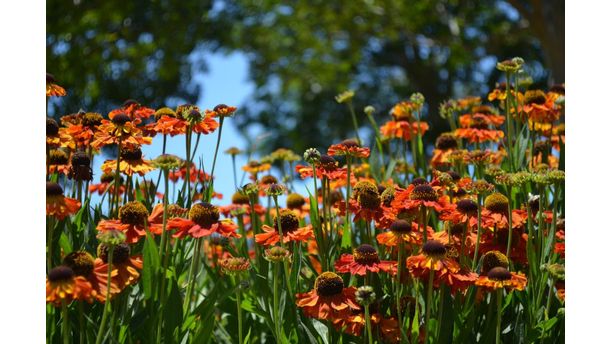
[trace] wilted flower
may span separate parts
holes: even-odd
[[[335,100],[339,103],[343,103],[349,101],[353,98],[355,93],[351,90],[347,90],[339,94],[335,97]]]

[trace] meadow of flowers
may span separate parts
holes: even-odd
[[[130,99],[106,115],[85,111],[46,120],[46,220],[47,230],[46,329],[48,342],[75,343],[472,343],[564,343],[564,302],[565,290],[564,193],[564,85],[555,85],[544,91],[529,86],[520,57],[497,63],[504,78],[489,94],[445,101],[438,109],[424,109],[425,98],[418,92],[391,108],[386,123],[376,123],[374,107],[354,103],[352,90],[338,95],[335,100],[346,105],[346,124],[354,127],[355,137],[298,152],[282,148],[240,167],[234,158],[244,152],[235,147],[220,147],[223,126],[241,111],[235,107],[221,104],[208,111],[189,104],[153,109]],[[426,118],[439,115],[448,121],[451,130],[436,137],[433,151],[423,142],[430,128]],[[218,154],[229,154],[234,162],[232,176],[214,174]],[[60,81],[47,73],[46,99],[67,94]],[[143,158],[141,147],[163,139],[163,150],[149,160]],[[184,150],[170,154],[166,147],[178,136],[185,136]],[[217,135],[216,147],[202,147],[199,143],[202,135]],[[234,195],[218,195],[214,185],[233,184]],[[104,160],[100,170],[92,170],[94,159]],[[250,179],[246,186],[238,183],[243,173]],[[204,160],[213,168],[204,170]]]

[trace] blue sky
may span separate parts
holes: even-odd
[[[197,105],[203,109],[211,109],[216,105],[221,103],[239,107],[236,116],[241,116],[240,107],[245,104],[256,86],[248,80],[249,68],[247,58],[242,54],[234,53],[229,55],[221,54],[205,54],[209,72],[197,75],[193,78],[203,87]],[[234,188],[231,157],[223,153],[227,148],[234,146],[243,150],[247,149],[247,142],[237,129],[232,118],[228,118],[224,123],[215,172],[215,190],[223,194],[225,199],[212,203],[226,204],[230,201]],[[202,135],[194,161],[196,165],[201,157],[206,171],[210,173],[218,131],[211,134],[203,136]],[[168,137],[166,152],[185,159],[185,136],[181,135],[173,138]],[[146,145],[141,148],[145,159],[152,159],[162,153],[162,137],[158,136],[153,139],[152,145]],[[94,162],[94,182],[98,182],[101,174],[100,167],[105,158],[97,158]],[[236,157],[239,184],[242,174],[240,167],[247,163],[246,155]],[[153,177],[156,181],[158,172],[154,171],[145,176],[148,180]],[[296,185],[302,194],[306,194],[305,189]],[[243,185],[249,180],[245,176]]]

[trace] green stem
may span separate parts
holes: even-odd
[[[68,314],[68,310],[67,306],[66,301],[65,299],[62,299],[62,307],[61,311],[62,315],[62,333],[63,343],[65,344],[69,344],[70,342],[70,331]]]
[[[368,340],[368,344],[372,344],[373,342],[372,338],[371,321],[369,311],[369,305],[366,305],[364,306],[365,310],[366,330]]]
[[[350,111],[354,128],[355,132],[356,138],[360,146],[362,143],[362,142],[359,136],[358,130],[359,128],[358,123],[354,109],[352,103],[352,101],[348,101],[347,104],[348,107]]]
[[[502,308],[502,297],[503,289],[499,288],[496,292],[497,304],[497,313],[496,334],[496,344],[501,344],[501,330]]]
[[[116,207],[112,209],[111,210],[110,214],[113,214],[113,210],[117,210],[118,212],[119,204],[119,200],[120,178],[120,161],[122,140],[120,136],[118,143],[118,147],[117,160],[115,174],[114,183],[115,193],[114,198],[115,202],[112,204]],[[126,192],[128,192],[127,189]]]
[[[211,171],[209,185],[206,191],[207,192],[206,197],[206,202],[210,202],[210,200],[212,196],[214,184],[214,174],[216,163],[221,137],[224,119],[226,117],[221,117],[220,120],[219,130],[217,139],[216,144]]]
[[[161,284],[159,292],[160,298],[161,299],[160,306],[162,310],[165,306],[165,301],[166,295],[165,291],[166,277],[166,272],[168,261],[169,251],[168,253],[166,249],[167,243],[167,222],[168,200],[168,170],[164,168],[163,172],[164,178],[164,186],[163,209],[163,215],[162,236],[159,249],[159,254],[163,259],[162,267],[161,271]],[[163,317],[158,317],[157,335],[156,337],[158,341],[161,337],[161,333],[163,324]]]
[[[47,230],[48,234],[47,247],[47,271],[50,271],[53,267],[53,237],[55,226],[55,222],[53,217],[51,216],[47,216],[47,224],[48,228]]]
[[[474,254],[472,265],[472,270],[475,270],[478,259],[478,253],[480,244],[481,232],[481,197],[479,194],[478,199],[478,205],[477,216],[478,220],[477,233],[477,239]]]
[[[186,314],[190,311],[189,310],[193,293],[193,289],[196,282],[196,273],[198,265],[200,258],[200,254],[203,237],[196,239],[190,267],[188,280],[188,284],[183,307]]]
[[[238,330],[239,344],[243,344],[243,328],[242,324],[243,320],[242,314],[241,303],[241,291],[237,284],[235,285],[237,286],[236,293],[236,300],[237,312],[238,326]]]
[[[280,274],[279,268],[280,263],[276,262],[274,264],[274,277],[273,298],[273,302],[274,322],[276,335],[276,339],[278,343],[282,342],[281,328],[281,315],[279,311],[279,289],[280,283],[279,272]]]
[[[346,157],[347,161],[347,174],[346,197],[346,203],[345,220],[343,236],[343,243],[348,247],[352,247],[352,236],[350,220],[350,207],[349,205],[351,193],[351,186],[350,182],[351,174],[351,157],[347,155]],[[344,236],[348,236],[347,240],[344,239]]]
[[[510,195],[510,199],[508,203],[508,236],[507,245],[506,256],[510,258],[510,253],[512,242],[513,229],[512,224],[512,210],[513,212],[512,205],[512,199],[513,201],[512,194],[512,188],[511,186],[509,191]]]
[[[112,264],[114,252],[114,245],[109,245],[107,257],[108,261],[107,272],[107,285],[105,303],[103,313],[103,315],[95,343],[98,344],[102,343],[104,336],[105,329],[109,314],[111,310],[110,294],[112,277]]]
[[[435,272],[436,271],[432,268],[431,267],[430,271],[428,283],[427,300],[426,305],[425,324],[424,322],[425,330],[425,343],[427,343],[429,338],[429,323],[431,312],[433,297],[433,283]]]
[[[514,173],[514,159],[512,145],[513,132],[512,119],[510,113],[510,72],[506,72],[506,93],[505,106],[506,120],[508,136],[508,153],[510,164],[510,171]]]

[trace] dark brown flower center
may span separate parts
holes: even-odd
[[[122,244],[115,245],[113,251],[113,259],[112,263],[113,265],[117,264],[121,264],[125,262],[129,259],[131,250],[129,245],[126,243],[120,243]],[[97,253],[99,258],[103,260],[104,263],[108,263],[108,259],[109,247],[105,244],[101,243],[98,247]]]
[[[75,274],[73,270],[70,267],[61,265],[59,266],[54,268],[50,270],[47,277],[50,282],[54,282],[67,281],[73,278]]]
[[[217,104],[213,109],[213,111],[218,112],[222,112],[220,113],[226,112],[229,107],[225,104]]]
[[[113,181],[114,181],[115,175],[111,173],[105,173],[100,177],[100,181],[103,183],[109,183]]]
[[[457,210],[463,214],[470,215],[476,213],[478,209],[478,207],[476,203],[470,199],[463,199],[457,202]]]
[[[352,139],[346,139],[339,143],[342,145],[346,147],[347,148],[357,148],[359,147],[359,143],[356,140]]]
[[[82,167],[80,166],[89,167],[90,165],[90,159],[85,152],[77,152],[72,155],[71,162],[72,166]]]
[[[395,221],[391,224],[390,229],[392,232],[399,233],[408,233],[412,231],[412,228],[411,223],[407,222],[409,221],[399,219]]]
[[[458,143],[454,136],[449,134],[442,134],[436,139],[435,146],[437,149],[444,150],[453,149],[458,147]]]
[[[143,226],[148,216],[148,212],[145,206],[141,203],[137,201],[133,201],[125,204],[119,210],[119,218],[121,222],[125,224],[136,225]]]
[[[485,115],[477,114],[472,116],[471,121],[469,127],[471,128],[485,130],[483,129],[488,129],[488,122]]]
[[[542,105],[546,103],[546,96],[544,92],[540,90],[533,90],[531,91],[527,91],[525,94],[525,103],[528,104],[535,104]]]
[[[94,259],[92,255],[85,251],[74,251],[66,256],[63,261],[63,264],[69,267],[73,270],[76,275],[81,276],[89,276],[93,272],[94,266]]]
[[[484,105],[478,105],[480,106],[475,106],[472,108],[472,112],[486,115],[493,114],[492,108],[490,106]],[[505,90],[505,86],[504,84],[504,88]]]
[[[414,200],[429,201],[435,201],[439,198],[436,192],[433,188],[433,187],[427,184],[423,184],[421,185],[417,185],[412,191],[410,195],[410,198]]]
[[[319,296],[333,296],[342,293],[344,286],[343,279],[336,274],[332,272],[324,272],[318,276],[315,282],[315,287],[316,291]]]
[[[299,219],[293,211],[289,210],[280,210],[280,223],[283,233],[293,232],[299,228]],[[278,227],[277,216],[274,216],[274,227],[278,232]]]
[[[130,118],[127,114],[123,113],[118,113],[112,118],[112,122],[117,125],[123,125],[132,120]]]
[[[488,271],[487,276],[489,279],[497,281],[503,281],[508,280],[512,278],[512,276],[508,269],[507,269],[503,267],[495,267]]]
[[[319,162],[322,168],[328,171],[330,171],[336,169],[337,165],[337,161],[331,156],[327,155],[323,155],[322,154]]]
[[[271,175],[266,175],[261,178],[261,182],[263,185],[267,185],[274,184],[278,183],[278,182],[277,178]]]
[[[381,200],[384,205],[388,207],[389,206],[390,206],[395,197],[395,189],[392,187],[388,187],[390,188],[386,188],[381,194]]]
[[[47,120],[46,118],[46,136],[54,136],[58,134],[59,130],[59,126],[57,122],[53,119],[48,118]]]
[[[445,245],[441,242],[436,240],[429,240],[423,245],[422,249],[425,254],[429,256],[442,256],[446,254],[446,249]]]
[[[85,114],[84,114],[81,120],[81,123],[85,126],[90,127],[94,127],[100,124],[103,118],[101,114],[97,113],[87,113]]]
[[[218,222],[220,216],[218,207],[215,206],[209,203],[197,203],[192,206],[189,213],[189,218],[201,227],[208,228],[212,225]]]
[[[550,89],[550,91],[559,94],[564,95],[565,93],[565,88],[563,84],[554,84]]]
[[[59,184],[51,182],[46,182],[46,196],[58,196],[63,195],[63,190],[61,186]]]
[[[137,161],[141,159],[142,159],[142,152],[140,148],[136,148],[132,150],[125,149],[127,150],[121,150],[121,159],[127,161]]]
[[[69,160],[67,153],[62,150],[57,149],[55,150],[51,150],[49,153],[49,161],[51,165],[64,165],[68,164],[68,160]]]
[[[46,73],[46,83],[54,83],[56,80],[54,76],[55,75],[49,74],[51,73]]]
[[[428,184],[427,180],[425,178],[419,177],[415,177],[411,182],[411,184],[416,186],[421,185]]]
[[[365,265],[369,265],[380,262],[378,254],[376,250],[373,246],[367,244],[363,244],[353,250],[353,256],[355,261],[361,264]]]
[[[132,105],[139,105],[139,102],[133,99],[126,99],[128,100],[124,101],[123,106],[124,108],[129,106]]]

